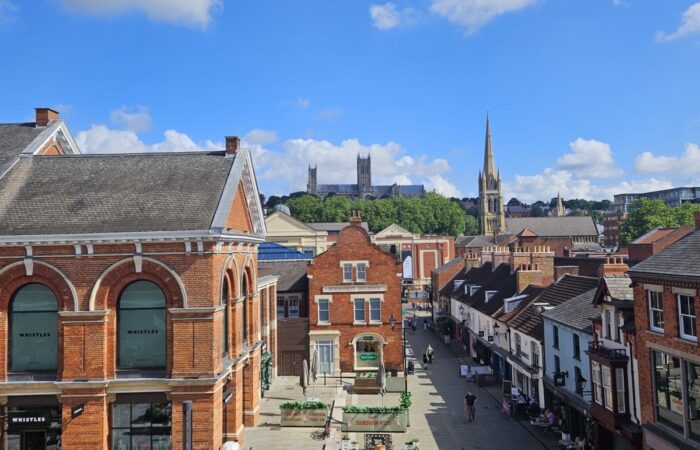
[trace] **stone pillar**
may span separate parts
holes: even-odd
[[[244,400],[244,426],[254,426],[258,423],[259,415],[260,391],[261,387],[260,376],[260,347],[257,347],[250,355],[247,364],[243,370]]]
[[[224,436],[224,442],[229,441],[236,441],[242,444],[244,427],[243,418],[244,401],[243,376],[244,361],[232,367],[231,375],[231,379],[228,383],[227,389],[231,389],[232,397],[225,406],[226,433]]]
[[[65,389],[61,396],[62,418],[62,429],[61,436],[63,448],[75,450],[91,450],[103,448],[108,448],[109,418],[106,394],[104,388],[97,389]],[[83,404],[82,414],[72,419],[72,409]]]
[[[172,336],[169,340],[172,346],[172,377],[216,376],[216,364],[220,364],[221,354],[219,350],[220,335],[215,335],[215,314],[217,307],[192,309],[174,308],[169,310],[172,318]]]

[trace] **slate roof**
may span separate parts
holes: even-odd
[[[23,123],[19,124],[0,124],[0,174],[5,171],[14,160],[19,157],[23,150],[27,148],[46,128],[42,127],[37,128],[35,123]]]
[[[615,277],[609,276],[603,278],[611,297],[616,300],[633,301],[633,288],[630,287],[631,281],[628,275],[616,276]]]
[[[589,333],[592,333],[592,326],[591,319],[600,316],[600,313],[592,302],[596,290],[592,289],[570,299],[550,310],[543,312],[542,316],[549,319],[560,323],[571,328]]]
[[[462,256],[458,256],[458,257],[437,268],[433,270],[433,272],[438,273],[440,273],[458,264],[460,264],[464,261],[464,257]]]
[[[308,261],[258,261],[259,276],[274,275],[278,276],[277,289],[278,292],[304,292],[308,291],[308,280],[307,275]]]
[[[555,283],[546,288],[545,290],[536,301],[532,302],[518,314],[508,321],[509,326],[518,330],[540,341],[544,339],[544,334],[542,318],[538,307],[533,303],[546,303],[550,306],[557,306],[579,295],[591,290],[595,293],[598,282],[597,278],[577,276],[566,274]]]
[[[643,275],[650,274],[685,279],[700,280],[700,230],[696,230],[657,253],[639,263],[631,268],[628,273],[632,275]]]
[[[465,275],[455,279],[463,279],[466,281],[455,291],[449,297],[457,299],[488,315],[492,315],[503,307],[504,299],[513,296],[517,290],[517,286],[515,274],[510,272],[510,264],[501,264],[492,271],[492,264],[488,262],[477,268],[473,268],[467,271]],[[465,292],[464,286],[472,284],[481,287],[471,295]],[[496,291],[487,301],[485,296],[486,291]]]
[[[463,267],[455,276],[440,289],[439,294],[442,297],[450,297],[453,292],[455,291],[454,286],[454,280],[463,280],[466,275],[467,270]]]
[[[48,156],[22,157],[0,183],[0,235],[28,235],[209,230],[235,158],[224,158],[224,152],[192,153],[170,153]]]
[[[515,218],[506,218],[506,234],[516,234],[526,228],[530,229],[540,236],[554,237],[557,236],[598,236],[598,230],[591,216],[570,216],[566,217],[537,217]]]
[[[312,228],[317,231],[338,232],[350,225],[350,222],[326,222],[322,223],[304,223],[308,226]],[[367,222],[362,222],[361,226],[367,231],[369,231]]]
[[[295,260],[306,260],[310,261],[312,257],[308,255],[298,252],[295,250],[273,242],[263,242],[258,247],[258,260],[261,261]]]
[[[683,230],[687,230],[688,233],[692,231],[692,228],[683,226],[684,227],[658,227],[646,233],[638,238],[631,243],[634,244],[640,244],[653,243],[677,231],[683,232]]]

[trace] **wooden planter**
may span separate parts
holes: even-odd
[[[281,414],[280,425],[283,427],[321,427],[325,426],[328,412],[327,408],[321,408],[319,409],[281,409]]]
[[[359,394],[377,394],[380,392],[380,388],[377,384],[376,376],[374,377],[369,376],[367,377],[363,376],[358,373],[355,379],[353,388],[353,392]]]
[[[397,413],[357,413],[343,412],[343,418],[342,431],[346,432],[406,432],[408,423],[408,412],[405,410]]]

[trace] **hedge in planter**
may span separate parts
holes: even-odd
[[[322,402],[288,402],[280,405],[281,414],[281,418],[280,422],[281,426],[292,427],[320,427],[325,426],[328,412],[328,405]]]
[[[386,432],[405,432],[407,427],[408,417],[408,410],[402,406],[392,407],[376,407],[354,406],[347,406],[343,408],[342,431],[350,431],[354,432],[361,431]]]

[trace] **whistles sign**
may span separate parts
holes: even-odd
[[[49,412],[34,412],[30,413],[24,412],[8,412],[8,426],[10,430],[27,429],[42,429],[49,428],[51,421]]]

